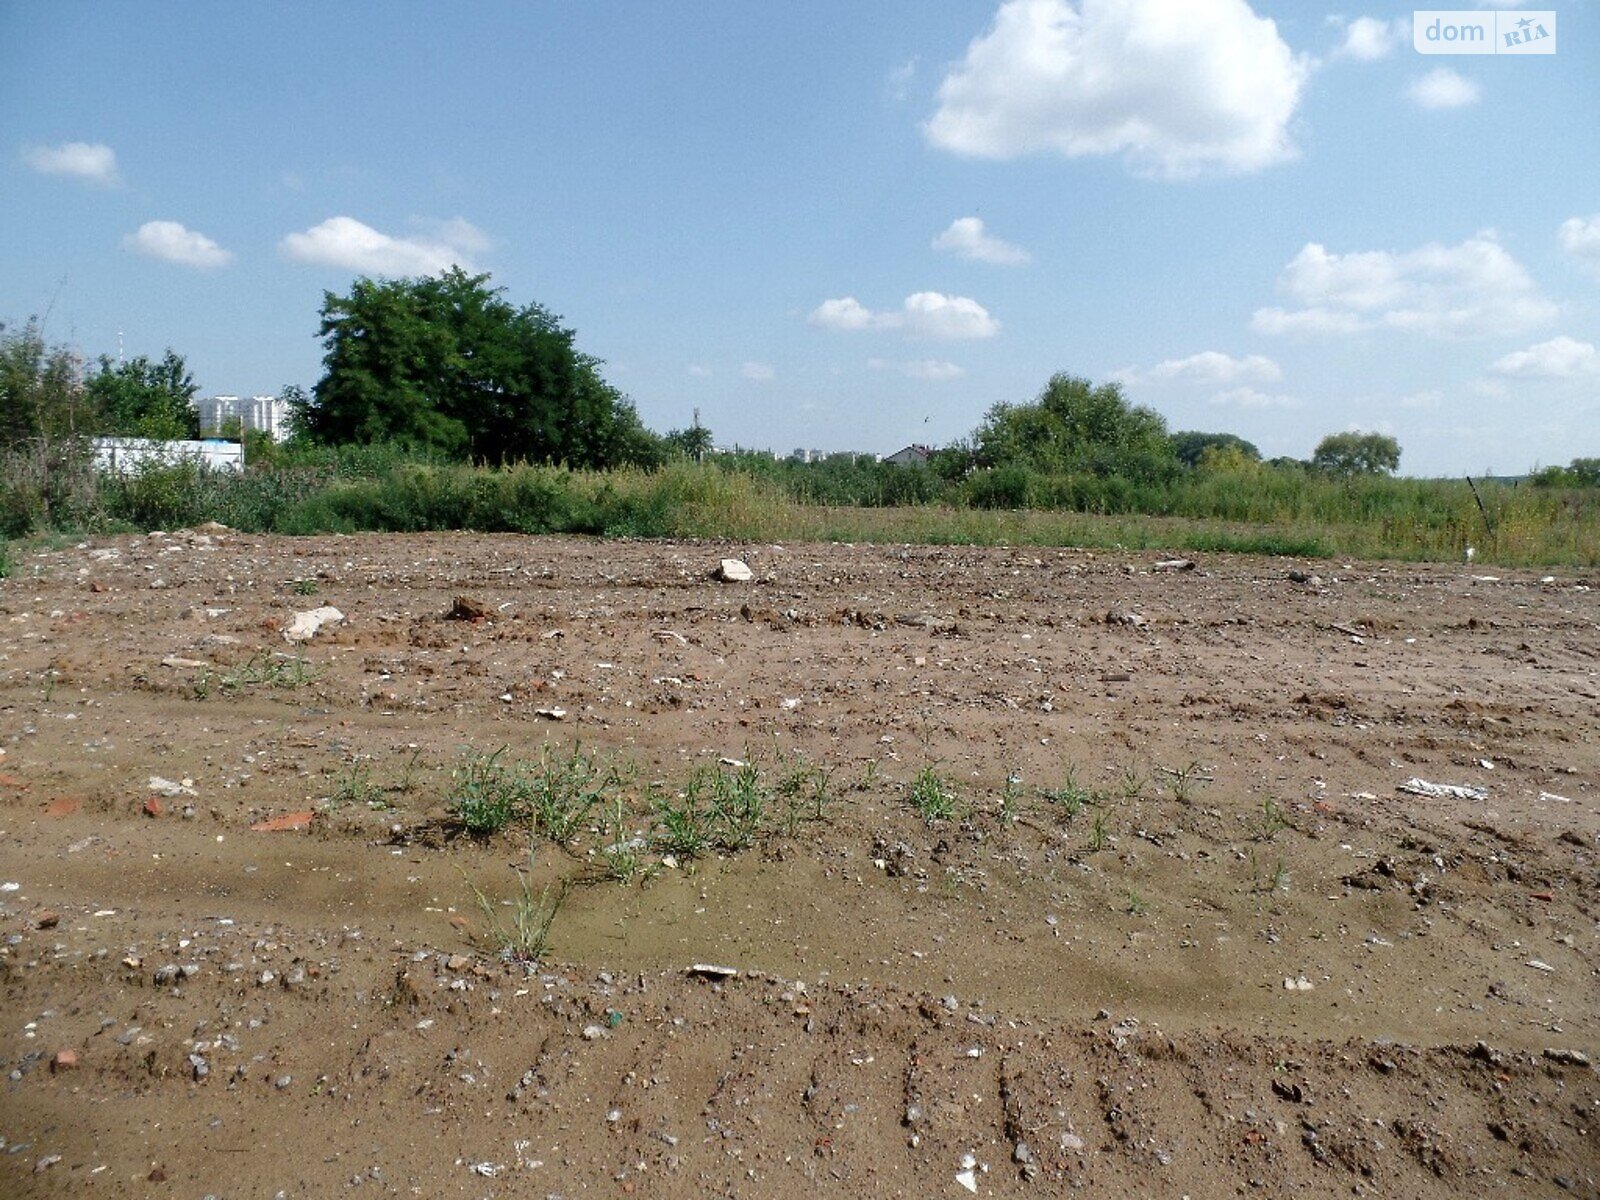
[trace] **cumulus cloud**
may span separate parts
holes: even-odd
[[[772,364],[756,361],[745,361],[741,367],[741,376],[746,379],[757,382],[768,382],[774,380],[776,372]]]
[[[826,300],[811,313],[808,319],[810,324],[834,331],[855,331],[871,328],[880,323],[879,316],[869,310],[853,297],[847,296],[842,298]]]
[[[1180,359],[1165,360],[1146,370],[1131,369],[1121,372],[1119,377],[1129,383],[1193,382],[1209,384],[1244,382],[1272,383],[1281,380],[1282,372],[1277,363],[1266,356],[1254,355],[1236,358],[1224,353],[1208,350]]]
[[[1213,406],[1255,409],[1288,408],[1300,407],[1301,401],[1291,396],[1267,394],[1247,386],[1242,386],[1215,393],[1208,402]]]
[[[870,329],[900,331],[909,336],[941,340],[981,339],[994,336],[1000,330],[1000,322],[979,303],[970,298],[928,291],[907,296],[899,310],[872,311],[852,297],[825,300],[808,316],[809,324],[842,333]]]
[[[203,269],[225,266],[235,257],[212,239],[177,222],[157,220],[144,223],[137,231],[124,237],[122,244],[125,249],[155,259],[179,265]]]
[[[1479,99],[1480,91],[1479,85],[1447,67],[1439,67],[1416,79],[1408,86],[1406,94],[1415,103],[1426,110],[1443,110],[1459,108],[1475,103]]]
[[[1370,17],[1359,17],[1341,24],[1344,37],[1335,55],[1362,61],[1373,61],[1386,57],[1408,37],[1410,26],[1402,20],[1391,21]]]
[[[1573,217],[1563,222],[1558,231],[1558,237],[1562,249],[1591,271],[1600,274],[1600,212],[1587,218]]]
[[[113,149],[102,143],[67,142],[56,146],[33,146],[23,150],[23,159],[27,166],[41,174],[64,176],[104,186],[114,186],[121,182]]]
[[[933,249],[951,252],[963,258],[995,265],[1021,265],[1031,261],[1031,257],[1025,249],[988,234],[982,219],[977,217],[967,217],[954,220],[949,227],[934,238],[932,245]]]
[[[487,246],[487,238],[471,224],[459,218],[433,226],[432,232],[418,237],[399,238],[387,235],[351,217],[335,216],[303,232],[288,234],[280,243],[280,253],[294,261],[345,268],[369,274],[389,276],[432,275],[456,266],[472,270],[471,254]]]
[[[1498,374],[1528,379],[1563,379],[1600,373],[1600,353],[1593,344],[1563,335],[1508,354],[1497,360],[1490,369]]]
[[[1376,328],[1406,330],[1436,337],[1500,334],[1533,328],[1555,316],[1556,306],[1541,294],[1523,267],[1501,246],[1492,233],[1480,233],[1453,247],[1432,243],[1410,252],[1367,251],[1341,255],[1328,252],[1324,246],[1309,242],[1284,268],[1278,286],[1301,306],[1297,309],[1263,308],[1254,313],[1252,327],[1262,333],[1351,333]]]
[[[958,378],[966,373],[958,364],[942,360],[929,359],[905,361],[888,360],[880,358],[870,358],[866,361],[869,369],[896,372],[911,378],[927,381],[942,381]]]
[[[1294,156],[1288,128],[1305,88],[1310,62],[1290,50],[1271,20],[1257,16],[1243,0],[1080,0],[1005,0],[987,30],[969,45],[964,60],[948,73],[938,89],[938,108],[924,126],[925,137],[938,148],[975,158],[1006,159],[1044,151],[1068,157],[1120,155],[1139,173],[1169,178],[1253,171]]]

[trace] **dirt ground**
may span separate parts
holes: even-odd
[[[1193,570],[1157,568],[1157,556],[1067,550],[608,542],[464,535],[266,538],[211,528],[26,552],[0,594],[0,1194],[19,1197],[638,1196],[1600,1196],[1600,706],[1600,577],[1485,568],[1201,557]],[[565,846],[537,846],[533,885],[569,880],[538,966],[498,953],[473,893],[511,899],[530,852],[526,828],[478,840],[451,824],[446,803],[471,754],[507,763],[580,749],[618,768],[622,782]],[[744,761],[759,770],[768,816],[749,848],[690,860],[664,852],[653,802]],[[292,645],[294,615],[326,604],[345,618]],[[913,803],[932,786],[954,811],[928,820]],[[749,583],[710,577],[724,556],[749,563]],[[639,874],[621,883],[607,871],[631,846]],[[1459,789],[1430,795],[1401,790],[1414,779]]]

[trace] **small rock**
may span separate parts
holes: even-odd
[[[583,1029],[582,1034],[583,1039],[587,1041],[595,1041],[607,1036],[607,1031],[605,1027],[599,1024],[590,1024]]]
[[[753,578],[753,573],[750,567],[742,560],[727,558],[722,560],[713,575],[714,578],[724,582],[750,582]]]
[[[472,597],[465,595],[457,595],[454,599],[451,607],[445,615],[447,620],[462,620],[472,622],[488,620],[494,615],[493,610],[486,605]]]
[[[161,816],[164,808],[156,797],[152,796],[147,798],[142,807],[143,813],[148,817],[156,818]]]
[[[1122,625],[1134,628],[1144,627],[1147,623],[1146,619],[1140,615],[1129,610],[1120,610],[1114,609],[1107,612],[1104,620],[1107,625]]]
[[[282,1074],[273,1081],[275,1089],[280,1091],[285,1090],[291,1086],[293,1081],[291,1075],[287,1074]]]
[[[72,1049],[63,1049],[56,1052],[50,1063],[50,1069],[52,1073],[59,1073],[75,1069],[79,1066],[78,1054]]]
[[[1592,1064],[1588,1055],[1578,1050],[1566,1048],[1548,1048],[1543,1052],[1545,1058],[1560,1064],[1582,1067],[1588,1067]]]
[[[59,914],[49,909],[42,909],[37,913],[35,918],[36,928],[40,930],[46,930],[54,928],[59,925],[60,919]]]
[[[1183,572],[1195,570],[1196,565],[1195,561],[1184,559],[1171,559],[1159,561],[1152,565],[1151,570],[1155,572]]]

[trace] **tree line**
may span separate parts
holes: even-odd
[[[540,304],[513,305],[485,276],[453,268],[437,276],[392,280],[356,279],[347,295],[325,292],[318,331],[324,349],[322,377],[311,392],[285,387],[293,441],[320,446],[383,445],[433,459],[498,466],[521,462],[563,464],[574,468],[655,467],[675,458],[702,461],[713,452],[713,435],[699,424],[659,435],[645,428],[632,402],[602,376],[602,361],[577,349],[575,332]],[[1065,373],[1053,376],[1032,403],[996,403],[969,437],[934,453],[928,467],[945,482],[970,481],[994,506],[1024,507],[1042,479],[1118,480],[1142,488],[1162,486],[1186,470],[1259,466],[1310,470],[1334,477],[1389,475],[1398,469],[1402,450],[1394,437],[1350,430],[1322,438],[1309,460],[1277,459],[1264,463],[1257,447],[1235,434],[1169,430],[1158,412],[1129,402],[1117,382],[1100,383]],[[164,439],[198,437],[197,388],[181,356],[169,348],[162,358],[114,362],[103,354],[88,371],[74,351],[48,345],[37,320],[14,330],[0,326],[0,446],[86,435],[117,435]],[[1537,482],[1578,485],[1600,482],[1593,459],[1577,459],[1570,468],[1550,468]]]

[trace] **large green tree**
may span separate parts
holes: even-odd
[[[1336,476],[1347,477],[1365,474],[1390,474],[1398,468],[1402,451],[1396,439],[1386,435],[1356,431],[1327,435],[1318,444],[1310,462],[1314,468]]]
[[[521,460],[596,467],[660,459],[660,441],[643,428],[632,405],[599,374],[600,361],[576,351],[573,332],[537,303],[515,308],[482,276],[454,268],[435,277],[389,280],[358,279],[347,296],[325,293],[320,331],[325,347],[324,376],[295,416],[297,432],[323,443],[390,443],[460,459],[504,463]]]
[[[1209,452],[1235,451],[1247,461],[1260,461],[1260,450],[1252,443],[1235,434],[1227,433],[1209,433],[1194,431],[1181,431],[1171,434],[1172,444],[1177,457],[1188,468],[1198,468]]]
[[[1177,460],[1162,417],[1148,408],[1130,405],[1117,382],[1095,385],[1086,379],[1062,373],[1053,376],[1033,404],[996,404],[974,434],[974,464],[983,468],[1021,466],[1052,474],[1080,473],[1137,480],[1168,479],[1177,469]]]
[[[169,348],[158,362],[143,356],[118,364],[103,354],[98,360],[98,369],[87,381],[84,389],[97,412],[100,432],[110,435],[169,440],[199,438],[200,420],[194,401],[198,389],[182,357]]]
[[[95,422],[81,383],[81,362],[67,347],[47,345],[38,321],[32,320],[20,328],[9,329],[0,324],[0,448],[15,446],[28,441],[92,433]]]

